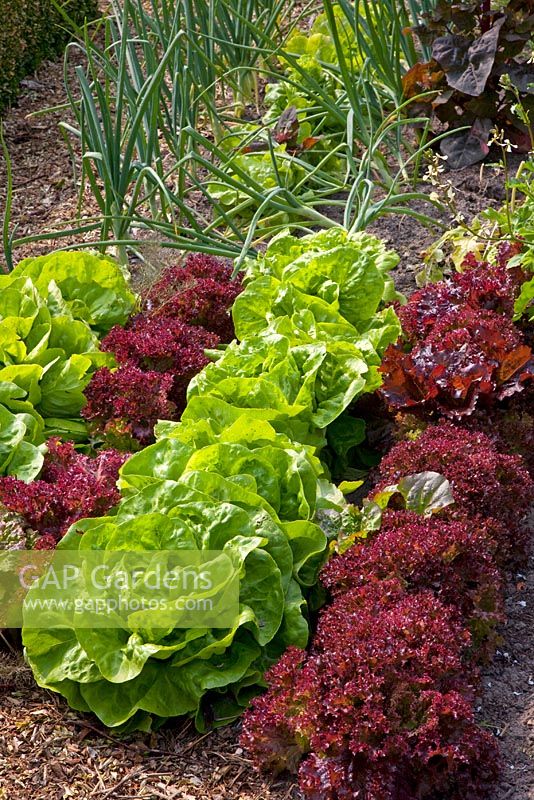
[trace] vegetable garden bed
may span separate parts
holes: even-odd
[[[70,596],[88,599],[85,576],[95,556],[123,571],[143,554],[170,565],[177,554],[193,553],[214,571],[208,592],[230,592],[229,563],[240,602],[231,623],[181,624],[178,612],[115,614],[116,585],[99,586],[111,625],[54,613],[45,626],[25,606],[22,636],[0,630],[0,798],[121,798],[371,800],[528,800],[534,790],[532,638],[534,438],[533,257],[532,15],[529,2],[451,4],[433,0],[375,3],[322,0],[319,8],[254,0],[225,0],[209,11],[188,0],[118,1],[102,8],[105,22],[77,30],[65,61],[66,95],[55,83],[54,103],[76,172],[64,185],[65,155],[42,125],[40,87],[48,85],[46,67],[4,123],[4,270],[0,280],[0,545],[4,620],[17,619],[19,594],[8,585],[16,558],[70,555],[84,565]],[[45,187],[68,191],[61,212],[48,213],[31,197],[37,177],[20,169],[41,163],[35,132],[58,169],[46,165]],[[120,598],[138,598],[137,586],[118,586]],[[29,602],[41,596],[43,580],[28,593]],[[196,584],[191,599],[208,597]]]

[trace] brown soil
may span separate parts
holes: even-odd
[[[425,252],[445,230],[425,227],[416,219],[408,215],[397,214],[381,218],[367,229],[384,240],[386,244],[396,250],[402,259],[393,274],[398,291],[408,294],[416,287],[416,275],[420,272]],[[502,171],[486,164],[482,170],[479,164],[474,166],[447,173],[446,179],[451,181],[456,193],[457,210],[469,221],[476,215],[488,208],[499,208],[505,201],[504,181]],[[412,208],[418,212],[433,216],[436,212],[430,213],[431,206],[423,202],[413,203]],[[447,215],[438,215],[439,221],[448,229],[456,226]],[[511,170],[514,171],[518,158],[511,157]],[[420,190],[430,192],[429,188],[422,186]]]
[[[501,779],[491,796],[491,800],[534,800],[534,642],[532,634],[534,630],[534,551],[523,572],[515,575],[508,588],[506,607],[507,621],[503,631],[503,641],[492,664],[485,671],[483,679],[483,698],[479,713],[479,722],[490,727],[499,740],[502,764]],[[534,529],[534,515],[530,523]]]
[[[10,231],[15,230],[16,238],[62,229],[66,222],[75,223],[77,217],[78,192],[73,175],[73,167],[68,147],[60,132],[59,124],[62,120],[72,122],[67,110],[36,116],[31,115],[64,103],[66,98],[63,81],[63,63],[44,62],[34,76],[23,81],[23,90],[16,105],[2,119],[5,140],[12,164],[13,178],[13,203]],[[45,241],[25,244],[16,249],[14,256],[15,263],[26,257],[46,253],[60,245]],[[0,152],[0,213],[3,214],[6,198],[6,163]],[[88,195],[84,200],[83,215],[88,216],[94,212],[94,203]],[[62,239],[61,244],[75,244],[81,240],[81,236]],[[3,249],[0,244],[0,267],[4,258]],[[84,238],[90,242],[89,235]]]

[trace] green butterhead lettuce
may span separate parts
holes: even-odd
[[[317,576],[346,503],[320,456],[329,439],[330,449],[346,460],[351,448],[363,440],[363,423],[342,415],[356,399],[380,386],[379,366],[384,349],[400,335],[400,326],[393,308],[383,306],[393,296],[387,274],[398,258],[373,237],[333,230],[298,239],[286,233],[276,238],[258,260],[247,264],[246,287],[232,308],[238,340],[218,353],[190,384],[187,405],[180,422],[161,421],[156,427],[156,443],[129,458],[120,472],[121,503],[106,517],[77,522],[60,544],[65,549],[224,551],[240,567],[239,615],[232,629],[182,629],[169,624],[158,630],[144,628],[135,614],[119,629],[69,629],[23,632],[27,657],[39,684],[64,695],[74,709],[95,712],[106,725],[145,729],[167,717],[185,714],[194,717],[198,728],[233,720],[263,683],[263,673],[289,645],[306,646],[308,635],[308,602],[313,599]]]
[[[103,365],[114,366],[112,355],[100,351],[98,336],[116,322],[124,321],[135,306],[135,300],[118,266],[108,259],[81,253],[58,253],[21,262],[11,274],[0,276],[0,384],[0,407],[3,411],[3,436],[10,455],[0,459],[0,474],[14,475],[24,480],[30,480],[36,477],[42,465],[43,443],[48,436],[58,435],[78,441],[87,439],[86,428],[79,415],[85,401],[83,392],[95,370]]]
[[[199,713],[205,692],[232,687],[232,715],[239,713],[240,686],[256,683],[268,663],[282,652],[288,641],[305,645],[308,630],[302,613],[296,613],[305,603],[301,587],[313,580],[324,555],[327,538],[318,526],[310,522],[286,523],[278,522],[275,514],[258,505],[247,505],[237,484],[233,484],[239,503],[220,500],[181,482],[162,479],[146,486],[123,502],[114,517],[84,521],[82,538],[74,531],[61,544],[62,548],[171,550],[176,548],[224,551],[241,567],[239,618],[231,630],[178,629],[147,631],[131,622],[129,629],[82,629],[48,632],[24,630],[26,653],[39,683],[64,694],[75,708],[94,711],[108,726],[137,725],[146,713],[156,717]],[[221,492],[231,495],[229,481]],[[215,472],[211,478],[224,482]]]
[[[72,317],[83,321],[100,334],[104,334],[115,324],[124,325],[136,306],[136,298],[129,286],[127,279],[116,262],[104,256],[91,254],[81,251],[61,251],[40,257],[22,260],[9,275],[0,277],[0,290],[20,277],[30,278],[40,294],[46,300],[51,310],[54,301],[68,308]]]

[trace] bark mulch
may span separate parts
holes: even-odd
[[[232,726],[204,735],[195,732],[190,721],[180,720],[157,733],[131,735],[122,739],[112,735],[93,718],[73,713],[61,698],[36,687],[30,671],[18,654],[0,653],[0,800],[125,800],[157,800],[295,800],[298,796],[294,785],[287,780],[269,781],[256,774],[238,744],[238,725]]]
[[[72,122],[67,109],[36,116],[32,114],[64,103],[66,98],[63,80],[63,64],[59,62],[44,62],[35,75],[26,79],[17,105],[4,114],[2,121],[4,136],[12,164],[13,180],[13,202],[10,231],[15,230],[15,237],[20,238],[62,229],[77,221],[78,191],[73,175],[73,167],[68,147],[58,127],[61,121]],[[44,254],[60,246],[79,243],[82,238],[90,242],[90,234],[53,241],[43,241],[22,245],[15,250],[14,257],[15,263],[27,257]],[[0,215],[4,211],[6,199],[6,163],[0,151]],[[84,199],[83,215],[88,216],[95,213],[95,201],[87,195]],[[0,267],[4,259],[3,249],[0,241]],[[74,62],[68,71],[72,74]],[[76,151],[75,141],[70,140]]]

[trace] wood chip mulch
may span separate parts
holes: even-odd
[[[18,104],[5,113],[2,121],[4,136],[12,164],[13,180],[13,202],[10,231],[15,231],[15,239],[75,226],[78,215],[78,189],[75,182],[72,161],[66,141],[62,137],[59,126],[60,121],[73,122],[67,109],[36,116],[34,114],[63,103],[66,99],[63,77],[63,63],[44,62],[35,75],[24,80]],[[79,243],[81,238],[89,242],[97,237],[90,234],[53,241],[42,241],[19,246],[15,252],[15,263],[25,257],[43,254],[60,246]],[[0,208],[3,215],[6,198],[6,163],[0,151]],[[95,202],[86,192],[82,216],[87,217],[95,213]],[[5,260],[0,242],[0,261]],[[75,66],[74,61],[68,71],[71,75]],[[70,140],[76,152],[75,141]]]
[[[255,772],[238,745],[239,730],[237,725],[203,735],[196,734],[190,721],[180,721],[153,734],[135,734],[122,739],[113,735],[93,718],[72,712],[61,698],[36,687],[29,670],[17,654],[0,653],[0,800],[129,800],[258,800],[296,800],[299,795],[294,785],[286,781],[267,781]]]

